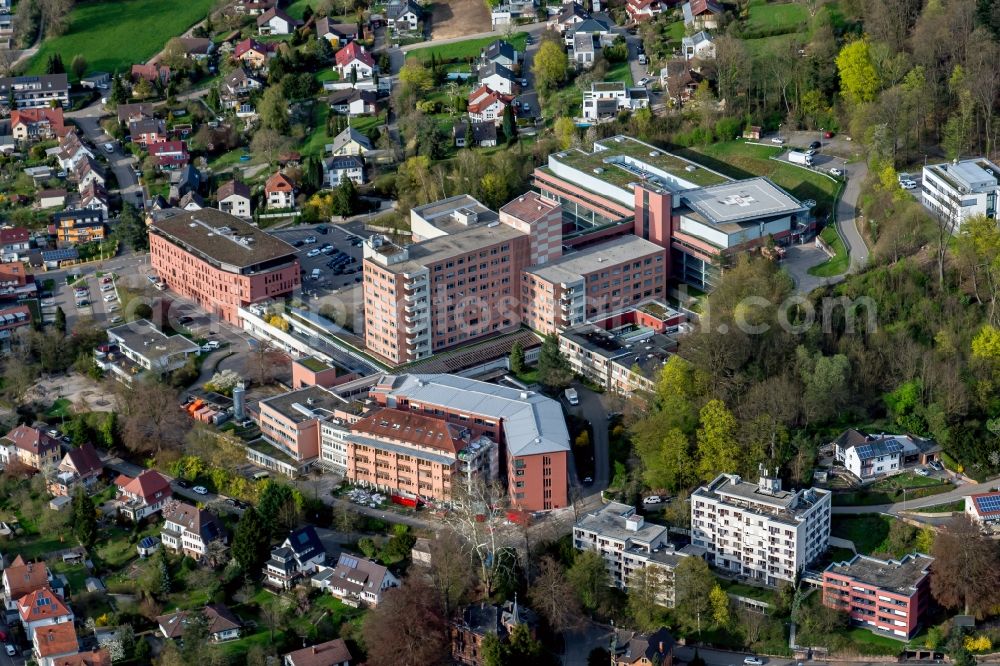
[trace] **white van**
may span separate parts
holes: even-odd
[[[254,473],[252,478],[256,481],[264,480],[269,478],[269,473],[266,471],[261,471]]]
[[[564,392],[565,397],[567,401],[571,406],[575,406],[579,405],[579,401],[578,394],[576,390],[572,388],[567,388]]]
[[[318,280],[321,276],[321,270],[317,268],[313,268],[311,274],[311,278],[314,280]]]

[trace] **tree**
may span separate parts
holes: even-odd
[[[164,405],[177,404],[177,392],[165,384],[150,377],[134,381],[130,387],[117,386],[117,410],[120,435],[123,443],[131,451],[137,453],[159,453],[166,449],[179,449],[190,426],[185,416],[180,410],[164,409]]]
[[[874,101],[881,86],[881,80],[872,57],[871,48],[867,39],[862,38],[848,43],[842,48],[836,59],[836,63],[840,77],[843,97],[853,104],[860,104]]]
[[[559,141],[560,148],[565,150],[571,147],[576,139],[577,135],[577,129],[575,123],[571,117],[565,116],[561,116],[555,121],[554,130],[555,135]]]
[[[437,597],[421,577],[411,576],[405,580],[401,586],[386,591],[382,600],[365,618],[363,629],[364,642],[368,651],[368,663],[372,666],[396,666],[400,664],[420,664],[435,665],[444,663],[450,653],[446,636],[447,622],[437,601]],[[406,618],[406,622],[399,622],[400,618]]]
[[[348,217],[354,214],[357,208],[358,200],[357,190],[353,181],[345,175],[334,192],[332,210],[332,214],[343,217]]]
[[[545,386],[551,390],[557,391],[566,388],[572,380],[573,374],[569,362],[559,349],[558,336],[554,333],[546,336],[542,344],[537,365],[539,381]]]
[[[233,557],[247,576],[256,577],[267,558],[270,544],[270,537],[268,528],[262,521],[261,517],[256,508],[251,507],[245,511],[240,518],[234,534],[232,550]]]
[[[982,534],[975,523],[963,514],[952,518],[944,530],[939,532],[931,552],[936,561],[931,576],[931,593],[942,606],[951,609],[959,609],[965,614],[983,614],[1000,603],[1000,569],[996,566],[1000,558],[1000,545]]]
[[[728,626],[730,622],[730,601],[728,596],[719,584],[715,584],[710,593],[709,600],[712,610],[712,617],[717,626],[722,627]]]
[[[687,557],[681,559],[675,570],[675,607],[677,611],[677,616],[684,618],[689,628],[695,628],[699,626],[701,615],[706,615],[710,609],[710,596],[715,584],[715,579],[705,561],[696,557]]]
[[[635,570],[628,579],[627,608],[629,616],[638,628],[645,630],[653,630],[661,625],[661,606],[659,600],[665,590],[665,582],[661,569],[657,566],[646,565]]]
[[[457,536],[465,555],[474,561],[479,570],[479,575],[486,598],[491,596],[502,580],[510,575],[515,563],[506,553],[513,534],[507,523],[508,494],[498,482],[488,482],[475,477],[468,482],[460,478],[452,482],[453,508],[444,518],[445,522]]]
[[[258,111],[262,126],[282,134],[287,134],[290,128],[289,120],[288,103],[280,86],[274,85],[266,88],[258,106]]]
[[[697,448],[699,457],[698,472],[702,479],[707,481],[713,479],[719,472],[733,471],[740,457],[741,449],[736,437],[737,423],[732,414],[721,400],[715,399],[708,402],[700,411],[700,427],[697,433]]]
[[[20,404],[29,390],[36,380],[38,370],[21,355],[12,355],[5,361],[3,376],[4,381],[2,390],[4,395],[10,403],[16,406]]]
[[[136,252],[143,252],[149,249],[148,233],[147,228],[136,209],[131,203],[125,202],[122,207],[120,218],[116,231],[120,239],[131,249]]]
[[[516,141],[517,135],[517,129],[512,105],[508,104],[504,108],[502,119],[502,130],[508,144],[509,145]]]
[[[89,548],[93,546],[97,537],[97,512],[92,500],[82,487],[77,487],[72,499],[71,511],[74,535],[83,547]]]
[[[121,76],[115,74],[112,80],[110,99],[115,105],[126,103],[128,99],[128,92]]]
[[[528,592],[529,598],[533,609],[542,614],[552,629],[558,633],[562,633],[580,626],[582,615],[579,600],[561,565],[552,556],[544,556],[539,563],[539,573],[533,580]]]
[[[566,81],[568,65],[567,55],[557,41],[550,39],[543,39],[535,55],[532,66],[532,72],[535,78],[536,86],[540,91],[548,92],[557,88]]]
[[[427,68],[423,64],[417,57],[407,58],[399,73],[399,78],[402,84],[417,93],[422,94],[429,92],[434,86],[433,73]]]
[[[257,505],[262,522],[270,529],[270,538],[275,539],[283,536],[287,532],[294,529],[298,525],[301,515],[302,496],[289,485],[273,481],[266,480]]]
[[[78,53],[73,59],[71,63],[71,69],[74,75],[78,80],[83,78],[83,77],[86,72],[88,64],[86,58]]]
[[[65,73],[66,70],[60,54],[56,53],[57,54],[50,55],[46,64],[46,74],[58,74]]]
[[[61,306],[57,306],[56,312],[55,312],[53,325],[56,330],[65,335],[67,331],[67,325],[66,316]]]
[[[583,607],[592,612],[602,608],[608,596],[609,577],[602,556],[594,551],[585,551],[578,554],[573,564],[566,573],[566,579],[576,592]]]
[[[281,627],[287,618],[291,609],[288,598],[282,595],[270,598],[260,607],[262,620],[269,630],[271,644],[274,644],[274,634],[277,629]]]
[[[218,86],[212,86],[209,91],[205,99],[205,102],[210,109],[217,112],[221,109],[221,97],[219,91]]]
[[[427,580],[430,586],[437,594],[439,598],[438,604],[443,611],[443,617],[450,617],[471,592],[473,579],[469,565],[469,558],[463,555],[463,546],[455,532],[448,530],[443,530],[436,533],[436,537],[430,540],[429,548],[431,559]]]
[[[250,148],[252,152],[265,158],[268,162],[273,164],[277,159],[280,154],[288,150],[291,145],[291,140],[280,130],[264,127],[255,132],[250,144]]]
[[[691,455],[689,438],[677,427],[666,427],[662,418],[647,418],[636,425],[633,440],[636,453],[642,462],[643,480],[649,488],[673,490],[689,486],[695,480],[693,459]]]
[[[155,91],[150,81],[144,78],[140,78],[133,87],[132,92],[133,97],[140,100],[146,100],[154,95]]]
[[[509,366],[512,373],[516,375],[521,375],[525,369],[525,354],[523,346],[519,341],[515,341],[512,346],[509,361]]]

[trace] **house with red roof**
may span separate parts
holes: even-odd
[[[4,569],[2,576],[3,596],[4,603],[7,613],[7,624],[18,620],[18,609],[17,602],[26,595],[46,587],[51,587],[54,581],[53,577],[44,562],[26,562],[19,554],[10,565]]]
[[[99,478],[103,470],[103,464],[95,448],[89,441],[81,446],[66,453],[59,464],[56,474],[49,483],[49,492],[56,496],[70,496],[77,486],[81,486],[88,491]]]
[[[63,108],[44,108],[15,110],[11,112],[10,117],[11,133],[16,140],[35,142],[41,140],[48,140],[62,137],[66,135],[67,129],[64,124]]]
[[[470,94],[468,100],[468,113],[471,120],[475,122],[490,121],[497,123],[501,120],[505,109],[512,102],[512,97],[496,91],[484,85]]]
[[[48,626],[39,627],[34,633],[32,640],[33,655],[38,666],[54,666],[57,659],[71,657],[79,654],[79,641],[73,623],[71,621]]]
[[[685,26],[689,27],[693,26],[695,30],[717,29],[719,25],[719,20],[723,12],[722,6],[715,0],[690,0],[682,5],[682,10]]]
[[[275,44],[257,42],[257,41],[251,38],[247,38],[236,44],[233,53],[234,58],[246,64],[256,70],[264,68],[268,60],[274,56],[277,48]]]
[[[41,628],[67,623],[71,626],[75,617],[63,600],[47,585],[43,587],[25,595],[16,601],[20,621],[29,640],[33,640],[35,631]]]
[[[26,466],[36,470],[41,470],[47,465],[54,465],[58,463],[60,450],[59,441],[49,435],[40,428],[32,427],[22,424],[9,431],[0,441],[0,460],[7,464],[15,460]],[[26,306],[13,306],[17,308],[22,308],[26,323],[30,325],[30,313]],[[0,309],[0,334],[4,329],[3,313],[14,308]]]
[[[1000,491],[989,492],[970,495],[964,498],[965,503],[964,512],[968,518],[981,525],[986,525],[990,526],[1000,524]]]
[[[355,40],[338,51],[335,57],[335,68],[340,75],[341,79],[349,80],[353,69],[356,73],[357,79],[366,79],[372,77],[376,69],[376,65],[372,56]]]
[[[165,86],[169,81],[171,77],[171,71],[170,66],[154,64],[133,64],[131,70],[131,79],[136,82],[140,79],[144,79],[151,83],[158,83]]]
[[[268,209],[293,209],[295,206],[295,184],[282,172],[278,171],[267,180],[264,190]]]
[[[649,20],[660,13],[665,9],[665,3],[660,0],[628,0],[625,9],[631,23],[638,23],[644,21]]]
[[[30,248],[30,233],[28,229],[19,227],[4,227],[0,229],[0,258],[4,262],[18,261],[27,253]]]
[[[172,489],[168,480],[161,474],[154,470],[145,470],[139,476],[132,478],[122,475],[116,478],[115,484],[117,488],[116,503],[119,513],[134,522],[160,511],[172,499]]]
[[[171,170],[180,168],[188,164],[190,157],[182,140],[170,140],[147,145],[147,150],[149,155],[154,158],[158,169],[163,170]]]
[[[105,647],[100,649],[83,652],[73,655],[52,658],[52,666],[112,666],[112,660],[109,652]]]

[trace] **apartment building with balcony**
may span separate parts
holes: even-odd
[[[254,417],[262,434],[263,442],[251,442],[247,448],[248,459],[259,466],[292,476],[304,473],[317,461],[320,454],[320,426],[321,422],[346,417],[347,401],[319,386],[309,386],[259,401]]]
[[[415,374],[395,375],[387,374],[378,378],[370,390],[369,397],[380,405],[394,409],[420,412],[469,429],[473,437],[484,436],[499,443],[500,474],[505,477],[513,506],[527,510],[549,510],[569,506],[567,474],[570,447],[569,436],[560,403],[536,392],[519,390],[448,374]]]
[[[611,502],[584,515],[575,525],[573,531],[573,545],[577,550],[597,552],[604,561],[612,585],[622,590],[627,590],[630,582],[638,571],[648,567],[647,573],[657,577],[660,584],[656,602],[671,609],[675,605],[674,584],[674,571],[681,558],[701,554],[701,549],[689,546],[677,551],[668,541],[668,529],[664,526],[645,522],[643,516],[637,514],[635,507],[615,502]]]
[[[300,286],[300,265],[294,247],[235,216],[212,208],[203,208],[167,218],[154,220],[149,228],[150,260],[153,270],[170,289],[191,300],[207,311],[218,315],[231,324],[240,325],[238,310],[252,303],[288,296]]]
[[[11,77],[0,77],[0,98],[4,103],[13,102],[13,106],[18,109],[52,108],[53,102],[58,106],[65,108],[69,106],[69,86],[67,73],[60,74],[35,75]]]
[[[997,218],[997,198],[1000,191],[1000,168],[984,157],[923,166],[920,191],[923,204],[934,213],[951,233],[957,234],[965,220],[976,215],[983,215],[990,218]]]
[[[410,411],[385,408],[371,413],[351,426],[349,434],[345,437],[347,466],[345,478],[353,483],[409,498],[416,498],[429,503],[451,502],[456,484],[479,479],[489,482],[499,477],[498,447],[495,441],[483,435],[473,435],[472,430],[436,417]]]
[[[824,571],[822,577],[822,601],[825,606],[848,613],[853,624],[903,641],[907,640],[919,631],[921,617],[930,604],[930,569],[934,558],[918,553],[911,553],[898,560],[885,560],[858,554],[848,561],[831,563]]]
[[[777,472],[770,473],[761,465],[759,483],[748,483],[735,474],[721,474],[710,483],[695,490],[691,496],[691,521],[692,543],[706,549],[708,562],[721,569],[745,576],[765,585],[776,586],[782,581],[793,581],[796,574],[826,551],[830,536],[831,493],[821,489],[783,490]]]
[[[535,330],[547,335],[635,305],[644,300],[665,298],[668,272],[666,251],[662,247],[630,233],[566,255],[549,263],[528,268],[522,275],[521,296],[523,322]]]
[[[484,337],[512,331],[520,325],[517,298],[520,275],[529,255],[528,236],[497,221],[487,222],[477,215],[465,228],[446,233],[403,247],[391,243],[382,236],[373,236],[364,243],[364,280],[365,342],[369,351],[395,365],[424,359],[434,353]],[[423,229],[414,229],[414,237],[418,238]]]

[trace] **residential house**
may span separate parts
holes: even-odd
[[[336,566],[330,571],[326,586],[334,596],[348,602],[360,603],[369,606],[377,606],[386,590],[400,585],[400,581],[384,566],[358,556],[342,552]]]
[[[453,137],[456,147],[470,147],[474,146],[485,147],[492,147],[497,145],[497,128],[494,121],[468,122],[463,120],[455,123],[453,130]]]
[[[233,57],[255,70],[260,70],[266,67],[267,61],[275,55],[277,46],[269,43],[261,43],[251,38],[247,38],[236,45],[233,52]]]
[[[493,5],[491,9],[491,21],[492,29],[496,32],[503,32],[513,24],[517,24],[523,19],[535,20],[536,6],[534,0],[501,0],[500,4]],[[600,5],[599,0],[595,0],[594,5]],[[595,11],[599,11],[598,7]]]
[[[104,187],[106,181],[102,167],[93,157],[85,156],[75,166],[73,172],[73,177],[77,183],[78,191],[82,191],[88,187],[91,183],[95,182]]]
[[[294,19],[281,9],[275,6],[258,16],[256,21],[259,34],[264,35],[287,35],[292,33],[301,25],[301,21]]]
[[[938,459],[941,453],[941,446],[933,440],[920,438],[908,435],[880,434],[865,434],[855,429],[848,429],[833,442],[835,458],[858,479],[865,481],[881,476],[895,473],[910,465],[923,465]]]
[[[38,590],[51,586],[55,581],[44,562],[26,562],[19,554],[8,567],[3,570],[2,579],[4,602],[8,618],[7,624],[17,621],[18,610],[17,601],[27,595]]]
[[[667,62],[660,72],[660,79],[662,87],[668,98],[676,105],[681,106],[689,101],[693,96],[699,85],[705,79],[698,71],[691,69],[689,63],[683,60],[673,60]]]
[[[117,350],[107,353],[102,353],[99,348],[95,356],[95,361],[101,369],[111,371],[116,378],[128,384],[136,377],[148,371],[160,377],[184,366],[189,357],[200,352],[200,347],[180,334],[167,336],[145,319],[141,319],[107,330],[110,345]]]
[[[56,474],[49,482],[49,492],[56,496],[71,496],[77,487],[81,487],[88,492],[96,484],[103,470],[103,464],[94,446],[90,442],[86,442],[79,447],[72,449],[65,454],[59,464]]]
[[[335,137],[330,147],[331,154],[335,156],[342,156],[349,155],[362,156],[375,149],[372,143],[368,137],[352,127],[348,127]]]
[[[533,636],[537,622],[537,615],[529,609],[519,605],[516,600],[499,604],[476,603],[462,608],[460,614],[449,624],[449,633],[452,660],[456,663],[468,666],[481,666],[485,663],[482,645],[487,636],[494,636],[505,644],[516,626],[526,625]]]
[[[63,137],[68,132],[64,124],[63,110],[60,106],[55,108],[34,108],[11,111],[10,116],[11,133],[16,140],[33,142]]]
[[[208,604],[201,611],[207,621],[208,637],[212,642],[222,642],[238,639],[244,622],[223,604]],[[176,640],[182,639],[187,625],[191,617],[191,611],[176,611],[173,613],[157,616],[156,621],[160,632],[164,638]]]
[[[30,248],[30,233],[27,229],[19,227],[4,227],[0,229],[0,250],[3,262],[19,261],[27,253]]]
[[[482,66],[488,63],[497,63],[509,69],[519,66],[520,62],[520,52],[515,49],[514,46],[505,40],[496,40],[480,51],[480,62]]]
[[[512,101],[512,97],[493,90],[486,86],[482,86],[469,95],[468,102],[468,114],[471,121],[492,121],[497,124],[502,119],[504,111]]]
[[[66,202],[67,191],[64,189],[48,189],[39,191],[36,195],[39,207],[43,209],[58,207],[60,208],[64,206]]]
[[[350,80],[353,70],[357,80],[371,78],[376,70],[376,65],[372,56],[358,42],[354,41],[338,51],[335,56],[335,68],[343,80]]]
[[[128,126],[131,122],[147,118],[154,118],[154,105],[150,103],[130,103],[126,104],[119,104],[117,108],[117,115],[119,123],[123,126]]]
[[[0,301],[18,301],[37,297],[38,286],[30,269],[23,264],[14,262],[0,263]]]
[[[235,180],[224,182],[218,189],[216,193],[219,210],[241,218],[248,219],[252,218],[251,195],[250,189],[245,183]]]
[[[98,649],[82,652],[72,655],[61,657],[55,657],[52,662],[53,666],[112,666],[112,661],[110,653],[108,649],[103,647]]]
[[[215,50],[215,45],[211,39],[203,37],[182,37],[178,39],[184,51],[186,57],[192,60],[201,61],[208,59]]]
[[[284,654],[282,666],[351,666],[353,657],[343,639],[340,638],[297,650]]]
[[[264,192],[267,208],[282,210],[295,208],[295,186],[289,177],[278,171],[269,178],[265,183]]]
[[[315,30],[317,39],[326,39],[329,43],[336,48],[346,45],[349,42],[354,40],[358,37],[356,24],[348,23],[335,23],[331,21],[329,17],[319,17],[315,23]]]
[[[940,220],[947,230],[954,234],[958,233],[965,220],[980,214],[995,220],[998,211],[997,200],[1000,195],[1000,167],[984,157],[925,165],[922,170],[921,185],[922,203]]]
[[[97,210],[83,209],[71,209],[53,214],[53,222],[56,228],[56,240],[61,245],[76,245],[94,241],[100,241],[106,239],[106,228],[103,213]]]
[[[666,5],[665,0],[627,0],[625,9],[630,23],[638,23],[649,20],[662,12]]]
[[[719,21],[723,11],[722,6],[715,0],[690,0],[682,5],[682,9],[685,26],[692,26],[698,30],[704,30],[717,29],[719,25]]]
[[[105,90],[110,88],[112,82],[111,75],[107,72],[95,72],[80,79],[80,85],[82,88],[94,90],[94,89]]]
[[[333,91],[328,100],[329,106],[335,113],[353,116],[368,115],[376,112],[377,94],[372,90],[349,88]]]
[[[225,532],[216,517],[208,511],[177,500],[171,500],[164,506],[162,514],[164,522],[160,535],[161,541],[166,548],[183,554],[199,561],[206,556],[209,544],[216,541],[226,542]]]
[[[513,72],[508,68],[503,65],[496,62],[489,62],[477,71],[479,85],[487,87],[497,92],[507,95],[513,95],[518,85],[517,80]]]
[[[80,193],[80,199],[78,208],[87,210],[96,211],[100,213],[103,219],[107,220],[109,209],[109,197],[107,192],[101,184],[95,181],[91,181]]]
[[[170,178],[171,184],[169,195],[169,201],[176,201],[186,194],[192,192],[196,192],[200,187],[202,180],[201,172],[194,166],[189,163],[182,166],[180,170],[172,173]]]
[[[587,120],[597,120],[616,116],[621,110],[632,111],[649,106],[649,95],[645,87],[628,88],[624,82],[593,82],[590,89],[583,92],[583,118]]]
[[[592,67],[596,61],[597,51],[593,37],[586,33],[580,33],[572,36],[570,59],[576,66],[584,69],[588,69]]]
[[[549,20],[549,27],[559,32],[563,35],[575,25],[591,17],[581,4],[573,1],[568,2],[564,2],[559,12],[553,18]]]
[[[190,158],[183,141],[177,140],[171,140],[148,145],[147,150],[149,154],[154,160],[158,168],[162,170],[169,170],[182,167],[188,163]]]
[[[134,522],[161,511],[172,498],[172,488],[166,478],[155,470],[145,470],[133,479],[121,474],[114,482],[117,488],[116,503],[119,513]]]
[[[715,46],[714,39],[711,34],[705,31],[700,31],[690,36],[686,36],[682,38],[682,53],[685,60],[709,60],[715,58]]]
[[[40,427],[33,427],[22,424],[17,426],[6,434],[0,441],[0,456],[5,464],[9,464],[15,460],[24,466],[40,471],[51,465],[58,464],[60,457],[60,447],[59,440],[51,436]],[[0,313],[6,312],[4,308]]]
[[[12,305],[0,309],[0,350],[5,351],[10,351],[11,343],[13,337],[16,330],[25,328],[31,325],[32,321],[32,314],[30,308],[26,305]]]
[[[309,525],[292,531],[279,546],[272,550],[270,559],[265,566],[265,583],[279,589],[289,589],[295,585],[298,580],[315,572],[318,565],[326,564],[326,551],[313,526]]]
[[[16,601],[20,621],[29,640],[33,640],[35,632],[39,628],[68,623],[71,628],[75,616],[65,603],[50,587],[46,585],[23,596]]]
[[[235,100],[246,96],[256,90],[260,90],[263,86],[263,81],[248,72],[242,67],[236,67],[230,74],[225,77],[223,84],[223,94],[228,98],[233,100],[231,105],[236,103]]]
[[[564,39],[567,46],[572,45],[575,37],[579,35],[589,35],[597,46],[604,46],[610,44],[615,36],[606,22],[592,18],[588,18],[583,21],[575,24],[569,27],[564,35]]]
[[[59,146],[60,150],[57,156],[59,162],[59,166],[64,170],[70,171],[74,169],[79,161],[86,157],[94,158],[94,156],[90,149],[83,145],[78,136],[75,132],[68,132],[60,139]]]
[[[615,631],[612,637],[611,651],[611,666],[673,666],[674,639],[666,628],[662,628],[651,634],[643,634],[632,631]]]
[[[822,573],[822,603],[829,608],[847,613],[852,624],[880,634],[888,634],[900,640],[907,640],[920,630],[922,616],[930,607],[930,570],[934,558],[918,553],[910,553],[898,560],[888,560],[857,554],[848,561],[831,563]]]
[[[414,0],[392,0],[386,7],[386,18],[388,26],[397,33],[411,33],[417,31],[423,19],[424,11],[422,7]]]
[[[143,118],[129,121],[129,134],[132,142],[137,144],[145,148],[152,144],[161,143],[168,140],[166,125],[164,120],[150,117]]]
[[[67,73],[59,74],[35,75],[12,77],[0,77],[0,100],[5,101],[12,100],[16,109],[38,108],[51,108],[53,103],[64,108],[69,107],[69,85]]]
[[[198,193],[192,190],[184,194],[177,202],[177,207],[187,211],[195,211],[200,210],[205,207],[205,201]]]
[[[350,180],[359,185],[364,183],[365,179],[364,169],[365,165],[364,160],[358,156],[346,155],[348,156],[333,156],[323,161],[324,179],[326,186],[331,188],[339,186],[345,179]]]
[[[971,495],[964,497],[964,511],[965,515],[978,524],[991,527],[1000,522],[1000,491],[990,491],[992,492],[980,493]]]
[[[79,651],[79,641],[72,620],[52,625],[39,626],[30,637],[32,642],[32,652],[37,666],[56,666],[60,660],[77,655]]]
[[[131,70],[131,77],[133,81],[144,79],[150,83],[157,84],[165,86],[169,81],[171,77],[171,70],[169,66],[151,63],[149,64],[133,64]]]
[[[237,0],[232,6],[233,13],[240,15],[256,16],[260,15],[277,4],[277,0]]]

